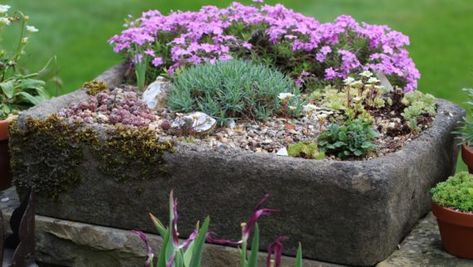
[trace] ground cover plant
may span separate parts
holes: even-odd
[[[157,11],[145,11],[140,19],[128,21],[125,31],[109,39],[115,51],[125,53],[129,69],[125,75],[131,85],[124,85],[118,88],[107,88],[103,86],[87,100],[64,109],[59,115],[73,121],[88,123],[122,124],[152,129],[160,138],[189,142],[214,148],[222,145],[252,151],[315,159],[364,159],[389,153],[394,151],[429,127],[436,113],[436,102],[433,96],[415,90],[419,74],[406,49],[409,42],[408,37],[385,26],[360,23],[348,16],[341,16],[332,23],[322,23],[279,5],[272,6],[258,2],[251,6],[234,3],[227,8],[208,6],[194,12],[172,12],[166,16]],[[164,102],[158,107],[147,103]],[[159,101],[144,99],[150,95]],[[99,84],[90,81],[89,86]]]
[[[458,210],[462,212],[473,212],[473,176],[467,172],[459,172],[447,180],[436,185],[431,191],[433,195],[432,200],[437,204],[444,207],[452,208]]]
[[[128,28],[120,34],[113,37],[110,42],[114,47],[114,51],[126,53],[135,66],[139,87],[144,84],[144,73],[149,67],[149,81],[164,71],[171,74],[180,68],[205,62],[212,62],[237,58],[253,59],[274,66],[307,87],[315,86],[329,82],[339,83],[351,74],[364,70],[382,71],[395,86],[401,87],[406,91],[415,90],[420,75],[406,49],[409,42],[408,37],[383,25],[372,25],[356,22],[351,16],[340,16],[332,23],[321,23],[314,19],[288,9],[279,4],[275,5],[246,6],[236,2],[229,7],[221,9],[213,6],[207,6],[196,12],[173,12],[166,16],[155,10],[145,12],[141,18],[128,22]]]

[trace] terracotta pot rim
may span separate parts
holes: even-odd
[[[473,153],[473,147],[467,144],[468,143],[464,143],[461,145],[463,146],[461,147],[469,152]]]
[[[456,210],[452,208],[442,206],[435,203],[432,203],[432,210],[437,219],[448,223],[458,225],[460,226],[473,228],[473,212],[463,212]]]
[[[8,129],[10,121],[9,119],[3,119],[5,120],[0,120],[0,141],[8,140],[9,138],[9,131]]]
[[[457,214],[470,215],[472,215],[473,217],[473,211],[471,212],[463,212],[456,209],[455,208],[447,207],[440,205],[434,202],[433,201],[432,205],[437,206],[439,208],[447,210],[450,212]]]

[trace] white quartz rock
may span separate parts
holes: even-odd
[[[174,130],[180,130],[184,132],[196,134],[205,134],[211,132],[215,127],[217,123],[215,119],[205,113],[201,112],[192,112],[192,113],[180,115],[171,123],[171,128]]]
[[[170,82],[165,78],[160,76],[152,83],[151,83],[143,93],[142,99],[147,105],[150,109],[154,109],[165,108],[167,96],[170,88]]]

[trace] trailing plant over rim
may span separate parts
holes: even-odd
[[[409,44],[409,38],[401,33],[393,30],[384,25],[374,25],[359,23],[349,16],[340,16],[332,23],[321,23],[315,19],[289,9],[280,4],[274,6],[263,4],[258,0],[254,7],[235,2],[225,9],[212,6],[204,6],[198,11],[183,12],[179,11],[164,15],[158,10],[145,11],[139,19],[127,21],[124,32],[112,37],[110,41],[115,52],[124,54],[134,64],[139,87],[144,87],[146,77],[150,82],[163,72],[174,73],[181,68],[206,62],[226,61],[235,58],[250,59],[274,66],[297,81],[299,85],[312,89],[324,84],[339,84],[352,73],[368,70],[384,73],[394,86],[402,87],[406,91],[415,90],[420,75],[406,48]]]

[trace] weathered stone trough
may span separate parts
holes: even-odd
[[[150,232],[155,230],[147,215],[149,211],[166,221],[168,212],[168,195],[173,188],[179,202],[181,236],[188,235],[197,221],[210,214],[212,230],[227,238],[239,238],[239,223],[246,220],[255,204],[266,192],[271,194],[269,207],[281,209],[278,214],[261,220],[262,250],[277,236],[286,235],[291,238],[286,242],[286,254],[294,256],[298,241],[303,243],[305,257],[331,262],[355,265],[372,265],[386,258],[420,218],[428,212],[430,207],[429,189],[437,182],[446,178],[454,171],[457,151],[451,132],[464,115],[464,111],[457,106],[439,99],[439,108],[432,127],[396,153],[365,161],[319,161],[237,151],[224,147],[214,150],[187,143],[149,145],[149,136],[138,132],[95,125],[87,130],[81,126],[62,126],[52,114],[71,103],[85,98],[86,94],[82,89],[70,94],[53,99],[22,114],[12,130],[11,143],[13,171],[18,189],[33,186],[42,193],[38,198],[37,210],[40,215],[125,229],[140,229]],[[121,83],[123,68],[118,66],[99,77],[112,86]]]

